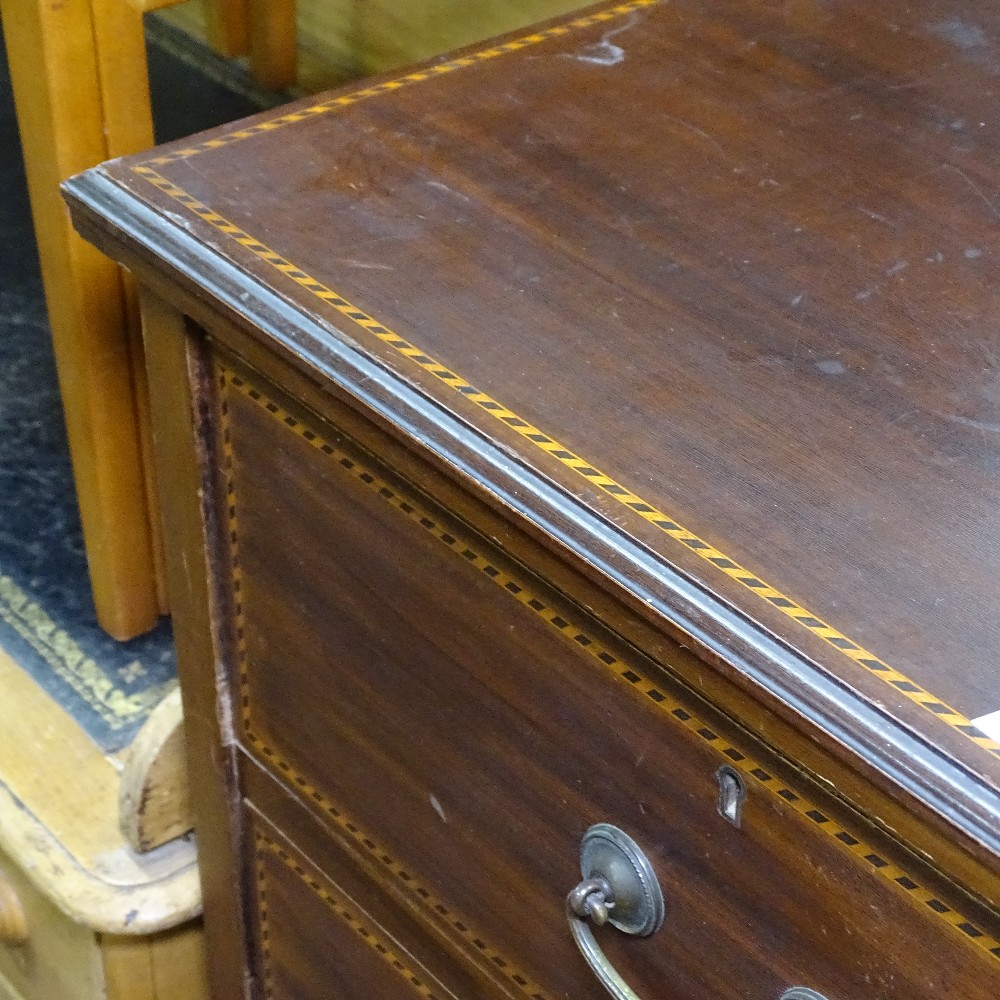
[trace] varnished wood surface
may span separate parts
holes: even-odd
[[[206,976],[205,939],[201,922],[197,921],[148,939],[141,939],[105,936],[99,940],[104,974],[107,1000],[212,1000]]]
[[[225,688],[219,688],[215,671],[217,631],[228,627],[216,613],[205,522],[207,514],[200,503],[204,456],[197,438],[194,403],[204,388],[202,366],[197,344],[187,342],[185,317],[147,288],[141,294],[143,332],[148,366],[158,475],[168,486],[161,495],[165,533],[178,544],[168,547],[168,575],[171,597],[178,601],[174,627],[182,695],[191,805],[196,818],[200,863],[199,870],[209,946],[205,966],[214,998],[244,997],[246,988],[242,909],[236,847],[240,835],[237,818],[229,812],[238,787],[232,732],[232,710]]]
[[[204,968],[204,935],[200,920],[189,920],[179,927],[150,934],[126,936],[104,935],[68,916],[36,886],[11,858],[0,851],[0,879],[6,889],[14,892],[25,919],[26,939],[20,943],[0,940],[0,999],[5,1000],[188,1000],[210,1000]]]
[[[131,846],[138,852],[151,850],[191,831],[193,825],[188,788],[186,749],[180,690],[175,688],[152,712],[121,758],[122,767],[118,799],[120,827]]]
[[[720,3],[647,5],[477,63],[217,148],[153,165],[158,173],[658,509],[967,719],[994,711],[1000,698],[992,665],[997,597],[995,384],[996,324],[990,47],[1000,31],[989,6],[970,2],[871,9]],[[330,323],[673,564],[932,740],[996,781],[997,761],[929,711],[656,528],[356,323],[123,165],[113,178],[161,209],[181,214],[199,238]]]
[[[244,795],[298,845],[299,859],[283,857],[272,832],[253,847],[269,961],[307,965],[323,951],[287,929],[290,896],[327,904],[340,924],[344,898],[373,907],[373,891],[313,886],[307,857],[338,884],[355,877],[327,858],[327,840],[342,841],[383,891],[416,914],[416,925],[389,934],[420,961],[435,965],[433,932],[450,956],[441,974],[446,984],[455,964],[494,973],[493,991],[525,976],[524,995],[600,997],[600,989],[576,955],[562,915],[563,896],[576,881],[577,841],[590,822],[618,822],[647,845],[671,902],[669,932],[652,943],[610,939],[616,964],[641,995],[655,995],[659,983],[686,997],[777,997],[787,985],[809,982],[831,997],[854,997],[869,984],[887,996],[975,995],[1000,987],[1000,962],[930,910],[919,890],[903,890],[896,878],[923,883],[922,866],[872,847],[847,849],[876,834],[856,818],[837,823],[834,803],[796,777],[788,788],[752,736],[731,729],[667,683],[656,665],[614,640],[599,624],[332,429],[288,409],[261,380],[228,374],[212,419],[222,460],[216,495],[227,499],[220,534],[229,553],[219,569],[233,612],[234,640],[228,651],[238,741],[311,809],[323,832],[294,811],[283,793],[245,768]],[[741,832],[717,815],[714,771],[735,759],[750,785]],[[659,655],[670,668],[686,653],[666,646]],[[459,996],[494,995],[462,986],[451,987]],[[877,939],[879,948],[859,951],[851,942]],[[983,941],[991,941],[993,918],[984,914]],[[316,968],[301,974],[301,983],[322,981]],[[760,886],[767,886],[770,904],[761,907]],[[394,926],[391,906],[381,925]]]
[[[372,919],[445,984],[458,968],[484,976],[488,966],[449,929],[445,957],[419,958],[441,910],[407,894],[379,864],[398,863],[466,926],[483,927],[547,994],[592,989],[552,922],[579,834],[590,819],[616,820],[641,836],[675,889],[677,934],[633,958],[629,941],[608,946],[651,996],[668,980],[691,996],[769,996],[796,982],[843,996],[994,995],[1000,956],[996,747],[967,721],[991,709],[997,553],[987,544],[998,510],[984,345],[999,341],[993,319],[989,44],[999,20],[975,2],[856,8],[684,1],[615,6],[389,80],[321,99],[82,177],[68,187],[78,225],[147,282],[159,466],[165,480],[172,581],[191,738],[209,763],[191,773],[208,856],[205,887],[216,979],[230,990],[272,962],[280,993],[303,996],[326,973],[312,935],[326,886],[370,901]],[[716,825],[710,762],[723,745],[760,759],[742,830]],[[302,935],[266,932],[268,885],[288,925],[312,914]],[[338,426],[380,457],[366,482]],[[542,610],[513,599],[502,573],[537,586]],[[674,696],[707,725],[658,715]],[[261,856],[258,833],[286,846]],[[626,663],[641,681],[602,669]],[[425,492],[433,513],[413,520]]]
[[[106,756],[43,690],[0,649],[0,857],[0,883],[5,891],[0,908],[0,998],[10,1000],[208,1000],[196,851],[191,841],[170,845],[144,857],[135,854],[119,829],[117,800],[120,762]],[[25,941],[12,941],[3,932],[11,929],[8,891],[12,892],[24,920]]]

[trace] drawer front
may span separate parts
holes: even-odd
[[[255,870],[254,882],[256,935],[258,943],[257,974],[264,997],[293,998],[349,997],[376,1000],[444,1000],[445,990],[422,965],[371,918],[362,903],[346,894],[265,821],[259,820],[251,826]]]
[[[578,841],[591,823],[613,822],[634,837],[650,857],[666,895],[666,921],[658,935],[639,941],[607,928],[598,933],[611,960],[639,995],[775,1000],[791,985],[811,986],[833,1000],[858,998],[995,997],[1000,991],[1000,950],[993,916],[942,893],[930,874],[900,864],[893,847],[754,742],[753,738],[680,685],[668,669],[679,649],[647,659],[468,525],[473,508],[456,517],[329,424],[291,404],[253,375],[219,366],[217,388],[224,552],[233,626],[230,654],[240,744],[308,808],[329,836],[375,872],[459,966],[494,978],[508,994],[532,999],[604,995],[572,943],[563,910],[565,894],[579,880]],[[747,788],[739,828],[718,811],[716,773],[722,764],[734,768]],[[269,878],[286,893],[292,877],[268,860]]]
[[[256,942],[255,974],[264,996],[300,1000],[369,996],[376,1000],[460,997],[495,1000],[510,996],[497,977],[455,958],[436,932],[414,915],[411,896],[385,877],[384,865],[369,865],[350,844],[334,836],[265,772],[251,763],[247,764],[244,824],[252,865],[252,912]]]
[[[71,921],[0,851],[0,889],[4,911],[2,923],[6,934],[22,923],[26,936],[21,943],[0,940],[0,1000],[97,1000],[106,996],[100,953],[94,932]],[[17,919],[11,917],[11,909],[17,913]]]

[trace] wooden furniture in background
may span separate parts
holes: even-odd
[[[296,14],[299,88],[308,93],[318,92],[360,76],[387,71],[584,6],[581,0],[507,0],[503,3],[471,4],[462,0],[297,0]],[[196,38],[206,40],[224,55],[245,52],[245,44],[227,47],[221,39],[218,21],[198,3],[188,2],[166,9],[160,17]],[[287,38],[288,16],[276,14],[286,4],[291,7],[293,0],[255,0],[278,24],[270,38]],[[257,79],[288,80],[283,76],[265,75],[262,56],[255,61],[251,51],[250,67]],[[267,18],[253,13],[251,23],[256,26],[265,25]],[[280,66],[285,61],[279,49],[273,61]]]
[[[166,609],[149,449],[149,425],[141,353],[127,276],[115,265],[75,235],[57,191],[60,181],[103,160],[148,148],[153,142],[141,12],[124,0],[71,0],[57,5],[39,0],[1,0],[0,5],[65,414],[98,620],[110,634],[123,640],[149,629]]]
[[[0,5],[52,333],[95,602],[100,623],[114,638],[128,639],[147,630],[168,610],[162,575],[162,554],[150,455],[148,405],[134,294],[128,275],[74,234],[57,191],[61,180],[107,159],[151,147],[153,140],[141,12],[174,0],[70,0],[56,4],[35,0],[1,0]],[[294,23],[290,20],[261,50],[262,73],[273,83],[294,69]],[[247,36],[244,6],[224,0],[204,0],[231,49]],[[293,17],[295,11],[282,4],[281,16]],[[258,26],[248,33],[257,38],[266,30]],[[266,31],[275,29],[273,10]]]
[[[179,5],[183,7],[197,7],[207,29],[207,39],[216,53],[229,58],[239,57],[246,53],[248,45],[247,0],[204,0],[195,4],[188,3]],[[177,7],[175,3],[169,2],[157,7]]]
[[[135,769],[137,764],[105,756],[77,725],[0,649],[0,835],[0,1000],[209,1000],[195,845],[183,839],[138,854],[120,830],[119,791],[122,767]],[[172,827],[186,825],[175,815]]]
[[[204,24],[207,41],[218,54],[231,58],[246,55],[251,76],[261,85],[272,90],[282,90],[295,85],[298,74],[296,0],[201,0],[200,4],[185,4],[191,12],[196,6],[195,23]],[[176,5],[179,0],[147,3],[147,9]],[[189,14],[181,16],[185,23],[192,23]]]
[[[510,0],[506,3],[476,5],[473,12],[464,0],[351,0],[353,12],[354,66],[361,75],[390,71],[490,37],[587,6],[579,0]],[[321,53],[332,35],[325,27],[323,2],[315,2],[315,13],[309,18],[309,0],[301,0],[303,7],[302,21],[303,45],[314,44]]]
[[[585,923],[566,907],[585,830],[604,821],[628,831],[648,855],[666,897],[665,926],[647,941],[595,928],[609,959],[639,996],[700,1000],[993,999],[1000,994],[1000,741],[987,730],[998,706],[996,605],[1000,600],[997,371],[1000,343],[996,206],[1000,157],[989,52],[1000,43],[1000,12],[984,0],[955,0],[939,24],[939,4],[895,0],[878,6],[631,0],[273,113],[251,129],[223,130],[92,171],[66,185],[77,225],[139,277],[159,467],[171,473],[163,504],[203,877],[213,986],[224,998],[599,998],[604,990],[574,943]]]
[[[258,83],[270,89],[279,90],[295,85],[297,78],[297,51],[296,0],[248,0],[249,13],[248,24],[248,50],[250,71]]]
[[[0,893],[13,893],[24,915],[26,940],[10,942],[0,934],[0,1000],[210,1000],[205,972],[204,935],[200,921],[190,922],[176,929],[134,937],[100,934],[67,918],[0,851]]]
[[[180,693],[179,688],[167,696],[153,711],[135,738],[122,755],[122,767],[119,797],[120,829],[133,848],[141,852],[153,849],[189,832],[193,826],[188,789],[183,720]]]

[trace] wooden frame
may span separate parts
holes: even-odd
[[[73,232],[57,189],[62,180],[107,158],[146,148],[153,142],[149,100],[136,97],[148,93],[141,11],[119,0],[70,0],[57,6],[37,0],[1,0],[2,15],[40,257],[98,619],[111,636],[123,640],[149,629],[166,609],[154,514],[155,489],[148,471],[148,426],[141,361],[129,316],[133,313],[127,279],[118,267],[88,246]]]
[[[147,393],[134,290],[128,274],[81,240],[73,231],[57,188],[61,181],[102,161],[142,150],[153,145],[142,13],[176,0],[71,0],[55,5],[36,0],[0,0],[30,195],[98,621],[114,637],[123,641],[148,630],[168,611],[152,463]],[[294,3],[256,5],[260,28],[248,34],[246,0],[205,0],[212,43],[224,55],[244,52],[250,36],[257,73],[269,86],[283,86],[295,75]]]

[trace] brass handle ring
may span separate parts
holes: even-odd
[[[581,872],[584,878],[566,897],[566,913],[572,935],[581,953],[600,983],[615,1000],[639,1000],[638,996],[622,978],[601,949],[591,929],[591,922],[599,926],[608,923],[631,935],[650,936],[662,926],[664,915],[663,895],[654,871],[641,849],[626,833],[611,825],[602,823],[591,827],[584,835],[581,845]]]

